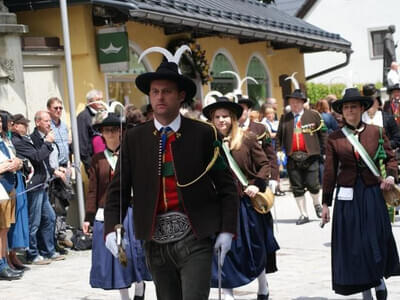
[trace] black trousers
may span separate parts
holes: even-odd
[[[319,173],[319,160],[312,157],[306,162],[299,163],[289,157],[288,159],[287,168],[289,180],[291,185],[294,196],[297,197],[304,195],[306,188],[310,193],[314,194],[318,193],[320,188]]]
[[[165,244],[161,244],[151,241],[146,241],[144,244],[147,264],[155,285],[158,300],[207,300],[209,295],[210,288],[211,270],[214,241],[214,238],[206,238],[199,240],[191,233],[180,241]]]

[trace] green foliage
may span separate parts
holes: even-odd
[[[307,96],[310,100],[311,103],[314,104],[319,100],[325,97],[330,94],[334,94],[337,98],[341,98],[342,92],[346,87],[345,84],[335,84],[331,85],[311,83],[307,83],[306,85],[307,89]]]

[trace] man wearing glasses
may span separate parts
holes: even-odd
[[[69,143],[70,145],[69,133],[67,125],[61,119],[63,108],[63,104],[61,100],[56,97],[51,97],[47,102],[47,108],[49,113],[51,117],[51,128],[54,134],[55,138],[55,143],[57,146],[59,154],[58,159],[59,166],[64,167],[68,167],[69,157]]]

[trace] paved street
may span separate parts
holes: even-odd
[[[300,226],[296,226],[297,208],[291,194],[287,192],[286,196],[276,198],[276,204],[274,214],[277,218],[276,236],[282,249],[278,252],[278,272],[268,276],[270,291],[270,299],[277,300],[306,300],[361,299],[361,295],[346,297],[335,295],[331,289],[330,266],[330,235],[331,229],[330,224],[321,229],[312,207],[311,197],[308,201],[308,209],[313,222]],[[90,251],[80,252],[71,251],[65,261],[55,262],[47,266],[33,266],[31,271],[27,272],[22,280],[11,282],[0,281],[0,300],[18,300],[22,299],[35,300],[77,299],[86,300],[98,300],[119,299],[119,293],[115,291],[105,291],[98,289],[92,289],[89,285]],[[236,299],[249,300],[256,300],[257,282],[253,282],[248,285],[235,290]],[[400,277],[393,277],[386,281],[389,293],[388,299],[400,299]],[[146,299],[156,300],[153,284],[147,282],[146,291]],[[393,226],[394,234],[400,249],[400,217]],[[213,289],[210,295],[210,299],[218,299],[217,290]]]

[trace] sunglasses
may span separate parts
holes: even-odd
[[[61,107],[53,107],[54,110],[63,110],[63,107],[59,106]]]

